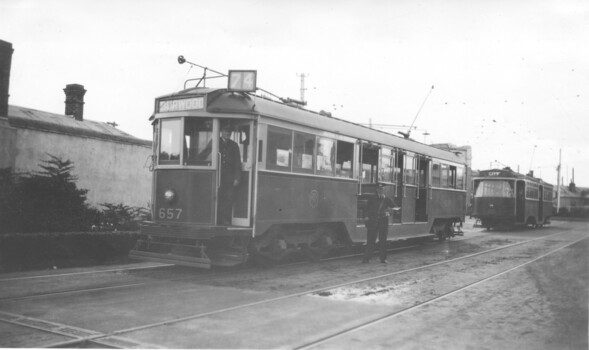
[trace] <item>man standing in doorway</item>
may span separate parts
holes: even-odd
[[[230,139],[232,130],[230,124],[223,124],[221,130],[219,144],[219,152],[221,155],[219,170],[221,171],[220,182],[220,186],[218,190],[218,200],[217,219],[219,225],[230,225],[231,221],[234,198],[235,187],[239,185],[241,172],[241,163],[239,147],[235,142]]]
[[[372,257],[377,235],[379,239],[380,263],[387,264],[386,256],[387,257],[386,245],[388,233],[388,229],[390,212],[389,208],[394,208],[394,202],[388,197],[384,195],[384,184],[377,184],[376,189],[376,195],[370,197],[364,212],[364,219],[367,230],[367,242],[365,250],[365,254],[362,263],[368,263]]]

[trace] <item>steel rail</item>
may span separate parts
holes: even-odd
[[[294,293],[258,301],[223,308],[216,310],[201,313],[148,324],[110,332],[95,336],[91,336],[71,341],[67,341],[54,344],[53,347],[59,347],[70,346],[87,342],[97,341],[103,338],[115,337],[123,334],[162,326],[166,326],[182,322],[238,310],[256,306],[317,293],[350,285],[381,279],[409,272],[421,270],[454,262],[502,250],[541,240],[545,240],[558,235],[569,232],[571,230],[564,230],[555,233],[540,237],[486,250],[452,259],[445,260],[430,264],[412,268],[387,273],[337,284]],[[349,329],[336,334],[349,331],[353,330]],[[575,243],[588,237],[583,238],[574,242]],[[485,277],[482,281],[490,279]]]
[[[228,275],[234,273],[238,274],[244,272],[242,268],[222,271],[214,270],[198,270],[204,272],[200,277],[204,276],[204,278],[196,279],[194,275],[187,277],[167,279],[161,281],[126,283],[100,287],[86,288],[66,290],[51,292],[44,292],[22,296],[8,297],[0,297],[0,302],[42,298],[48,296],[65,295],[81,293],[120,289],[141,286],[148,286],[162,284],[187,280],[199,282],[205,282],[221,275]],[[360,256],[360,254],[354,254],[321,259],[321,261],[343,260]],[[135,268],[130,269],[119,269],[99,271],[95,271],[83,272],[86,274],[108,272],[116,272],[130,270],[135,270]],[[310,261],[303,261],[292,263],[279,265],[282,266],[291,266],[308,264],[313,263]],[[403,247],[390,249],[386,250],[390,252],[398,250],[403,250],[418,247],[417,244]],[[70,273],[72,274],[48,275],[44,277],[78,275],[83,273]],[[176,265],[163,265],[161,266],[152,266],[151,268],[167,267]],[[33,276],[36,278],[40,278],[44,276]],[[148,269],[148,266],[143,269]],[[247,270],[254,270],[252,268]]]
[[[298,350],[307,349],[337,338],[388,320],[398,316],[403,315],[412,311],[440,300],[496,278],[544,258],[570,246],[571,246],[589,238],[589,236],[587,236],[566,244],[521,264],[485,278],[468,284],[459,288],[406,308],[379,317],[371,321],[366,322],[360,325],[354,326],[317,340],[294,348]]]

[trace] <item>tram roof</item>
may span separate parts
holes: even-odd
[[[546,182],[542,179],[527,175],[522,174],[515,171],[509,168],[502,169],[494,169],[480,170],[477,175],[472,178],[477,179],[490,179],[494,178],[501,179],[510,179],[527,180],[533,182],[539,183],[543,185],[554,186],[551,184]]]
[[[271,118],[313,128],[327,130],[334,133],[402,149],[424,155],[461,164],[465,163],[463,159],[453,152],[427,145],[411,139],[406,139],[399,136],[324,114],[302,108],[300,106],[278,102],[262,96],[246,93],[238,93],[230,92],[226,89],[214,88],[191,88],[172,94],[161,96],[156,100],[164,100],[176,97],[184,98],[193,95],[207,95],[207,112],[214,113],[238,113],[256,115],[260,115]]]

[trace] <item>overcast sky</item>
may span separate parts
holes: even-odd
[[[507,165],[523,173],[530,171],[556,185],[559,152],[562,148],[563,179],[568,184],[574,169],[576,185],[589,187],[589,0],[430,0],[346,1],[338,0],[280,1],[274,0],[218,1],[46,0],[34,1],[0,0],[0,39],[14,44],[9,104],[64,114],[65,84],[80,83],[86,88],[85,119],[117,123],[119,128],[139,138],[152,139],[148,118],[153,112],[153,98],[183,89],[185,80],[199,77],[203,71],[176,63],[179,54],[190,61],[224,73],[230,69],[257,69],[259,87],[282,97],[300,98],[300,75],[305,73],[305,96],[309,109],[330,111],[336,117],[354,122],[391,125],[390,132],[407,131],[424,100],[410,136],[418,141],[472,146],[474,170]],[[212,86],[226,86],[226,82],[215,82]]]

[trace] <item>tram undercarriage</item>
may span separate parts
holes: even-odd
[[[335,249],[344,247],[350,244],[348,236],[343,234],[343,225],[331,223],[323,224],[312,224],[274,225],[264,234],[257,237],[252,237],[252,228],[246,228],[226,226],[202,227],[193,227],[192,232],[199,232],[199,239],[190,238],[186,227],[175,225],[160,225],[152,223],[148,223],[142,227],[145,236],[138,240],[129,256],[136,259],[162,262],[195,267],[206,268],[213,266],[234,266],[251,261],[256,264],[280,263],[294,256],[303,254],[311,260],[317,260],[325,257]]]

